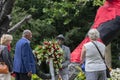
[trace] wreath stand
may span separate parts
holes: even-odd
[[[55,73],[53,65],[53,60],[54,59],[50,58],[49,67],[51,76],[51,80],[55,80]]]

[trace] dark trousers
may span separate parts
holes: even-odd
[[[16,75],[15,80],[31,80],[31,77],[28,76],[27,73],[16,73]]]

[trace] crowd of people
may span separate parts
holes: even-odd
[[[22,37],[16,44],[15,50],[14,59],[11,58],[10,50],[11,46],[10,48],[10,43],[12,42],[13,38],[13,36],[9,34],[3,34],[1,38],[0,39],[0,62],[5,62],[5,63],[7,66],[9,70],[9,72],[5,74],[4,73],[0,73],[0,80],[11,80],[11,76],[14,72],[15,76],[15,80],[31,80],[31,75],[35,73],[36,73],[36,67],[35,63],[36,64],[34,56],[32,52],[32,50],[30,46],[30,40],[32,37],[32,32],[29,30],[24,30],[23,33]]]
[[[58,42],[61,48],[63,49],[64,53],[63,58],[64,56],[64,60],[62,63],[62,69],[60,69],[59,74],[55,76],[55,79],[57,80],[59,76],[60,78],[61,76],[62,80],[73,80],[73,76],[71,76],[71,70],[68,70],[72,67],[73,69],[75,65],[76,65],[80,66],[84,64],[82,67],[84,71],[86,76],[86,80],[107,80],[106,73],[106,65],[103,58],[105,57],[105,49],[108,44],[119,34],[120,24],[120,0],[105,0],[104,5],[99,8],[96,15],[94,22],[94,23],[88,33],[88,37],[87,35],[85,38],[80,44],[71,54],[70,49],[70,48],[64,45],[65,37],[61,34],[56,37],[56,39]],[[6,74],[4,74],[0,73],[0,80],[11,80],[11,74],[15,74],[15,79],[18,80],[31,80],[31,78],[32,74],[36,73],[36,58],[32,51],[30,44],[30,42],[32,38],[32,32],[29,30],[24,30],[22,36],[22,37],[16,44],[15,50],[14,59],[12,59],[10,53],[11,49],[10,44],[11,43],[13,39],[12,35],[8,34],[3,34],[0,39],[0,62],[4,61],[8,67],[9,68],[9,72]],[[101,42],[97,39],[100,38]]]
[[[10,43],[11,43],[13,39],[12,35],[8,34],[3,34],[0,40],[0,50],[1,48],[0,55],[0,62],[3,61],[7,65],[9,69],[9,73],[5,74],[0,73],[0,80],[11,80],[11,74],[15,73],[15,80],[31,80],[31,76],[36,73],[36,64],[37,64],[35,55],[34,54],[30,45],[30,42],[32,38],[32,33],[31,31],[27,29],[28,30],[24,30],[22,35],[21,39],[18,40],[15,47],[14,59],[11,58],[10,51]],[[85,68],[86,80],[107,80],[106,75],[106,71],[105,73],[106,68],[105,64],[99,54],[99,53],[96,48],[94,44],[93,46],[93,42],[97,45],[101,52],[104,57],[105,53],[105,45],[97,40],[99,37],[99,32],[95,29],[91,29],[88,33],[89,38],[90,36],[91,41],[85,44],[84,45],[82,49],[81,63],[78,64],[80,64],[84,63],[85,60]],[[57,75],[55,75],[55,80],[59,80],[58,79],[60,76],[62,80],[70,80],[69,77],[69,65],[73,63],[70,62],[70,48],[68,46],[64,45],[65,39],[65,37],[61,34],[57,36],[56,39],[61,48],[63,49],[64,53],[63,58],[64,56],[64,61],[60,64],[62,64],[62,69],[59,70],[59,74]]]
[[[12,42],[13,38],[13,36],[9,34],[3,34],[1,38],[0,39],[0,50],[1,48],[0,57],[0,62],[5,62],[5,65],[6,63],[9,69],[9,73],[8,74],[4,74],[0,73],[0,80],[11,80],[11,74],[15,73],[15,80],[31,80],[31,76],[36,73],[36,61],[35,57],[36,58],[34,54],[33,53],[32,49],[30,45],[30,42],[32,38],[32,32],[29,30],[24,30],[22,36],[22,38],[21,39],[17,41],[15,48],[14,59],[11,58],[10,50],[11,46],[10,48],[10,43]],[[69,47],[68,47],[64,45],[63,44],[65,39],[63,35],[58,35],[56,39],[57,39],[58,43],[65,52],[67,54],[64,54],[64,61],[62,63],[63,68],[62,69],[59,73],[60,73],[62,79],[64,80],[68,80],[68,74],[67,76],[68,71],[67,70],[67,66],[70,62],[70,51]],[[56,75],[56,79],[58,79],[59,75]]]

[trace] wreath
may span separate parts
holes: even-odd
[[[41,64],[42,61],[47,61],[45,62],[49,63],[50,59],[53,59],[53,66],[56,73],[57,75],[58,73],[58,72],[61,68],[62,70],[62,63],[64,58],[63,57],[64,52],[57,42],[56,40],[49,40],[51,41],[47,40],[44,40],[42,44],[43,45],[37,45],[34,51],[35,51],[37,59],[38,59],[38,64]]]

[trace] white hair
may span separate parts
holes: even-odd
[[[24,30],[22,36],[24,37],[30,33],[31,33],[31,31],[27,29],[28,30]]]
[[[90,39],[95,40],[99,38],[100,36],[100,34],[97,29],[90,29],[88,33],[88,35]]]

